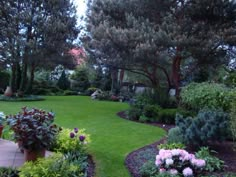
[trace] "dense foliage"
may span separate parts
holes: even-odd
[[[80,177],[86,177],[84,170],[76,161],[70,161],[70,157],[69,155],[65,156],[62,154],[58,153],[54,153],[54,154],[47,158],[38,159],[36,162],[27,162],[19,169],[20,171],[19,176],[22,177],[34,177],[39,176],[50,177],[54,176],[73,177],[75,176]],[[79,158],[83,158],[83,156],[77,156],[77,161]]]
[[[72,152],[81,151],[85,150],[85,146],[90,142],[90,136],[87,134],[86,134],[84,129],[82,129],[74,128],[73,130],[69,129],[63,128],[57,136],[55,141],[52,147],[51,148],[55,151],[62,152],[60,153],[65,153]]]
[[[229,115],[221,110],[211,109],[202,109],[204,110],[200,110],[197,116],[193,118],[191,117],[183,118],[183,116],[179,115],[177,115],[176,120],[176,126],[180,128],[184,143],[188,144],[192,144],[199,145],[207,144],[209,140],[213,140],[212,141],[216,140],[218,141],[226,139],[226,138],[229,134]]]
[[[230,108],[231,102],[235,99],[233,94],[236,90],[228,88],[224,85],[222,84],[203,82],[205,83],[192,83],[184,87],[181,92],[181,98],[182,104],[190,108],[197,110],[201,109],[205,107],[221,108],[225,110],[229,110]]]
[[[14,137],[15,141],[23,143],[22,144],[23,148],[29,150],[33,151],[37,151],[44,150],[50,147],[59,131],[60,128],[55,124],[54,123],[54,113],[45,111],[40,109],[34,109],[36,108],[31,109],[26,107],[24,107],[21,112],[15,115],[11,115],[7,116],[7,121],[10,127],[14,132]]]
[[[196,157],[199,158],[204,159],[206,161],[206,165],[205,169],[210,172],[218,171],[223,169],[224,162],[218,158],[212,155],[213,153],[215,154],[216,152],[212,150],[210,151],[208,147],[203,147],[196,153]]]
[[[21,0],[17,1],[13,0],[2,0],[0,4],[0,13],[1,17],[0,22],[1,27],[0,32],[1,36],[0,40],[1,46],[0,57],[1,55],[0,64],[11,68],[11,77],[10,84],[14,92],[18,90],[25,92],[31,92],[34,79],[34,74],[37,69],[42,67],[47,68],[51,68],[59,63],[71,68],[74,64],[73,58],[69,55],[68,51],[73,47],[73,41],[77,38],[78,30],[76,27],[76,14],[75,7],[71,1],[67,0],[50,0],[46,1],[42,0]]]
[[[149,79],[151,86],[157,89],[164,85],[169,89],[174,87],[178,96],[180,89],[180,84],[181,80],[203,67],[216,71],[216,66],[226,62],[229,58],[227,51],[231,49],[230,45],[235,45],[235,36],[233,32],[235,29],[236,6],[234,1],[226,0],[206,0],[202,1],[192,0],[184,1],[172,0],[160,1],[162,0],[152,1],[133,0],[131,1],[121,0],[91,0],[88,4],[88,8],[86,22],[86,27],[87,35],[82,37],[86,49],[90,55],[97,63],[102,64],[113,70],[122,69],[128,70],[143,75]]]

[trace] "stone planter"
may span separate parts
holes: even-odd
[[[3,125],[0,125],[0,139],[2,136],[2,134],[4,127]]]
[[[45,157],[46,151],[45,149],[43,150],[34,151],[30,150],[24,149],[24,160],[27,161],[35,161],[39,158]]]
[[[11,97],[13,94],[12,90],[10,86],[7,86],[7,87],[4,93],[5,96]]]

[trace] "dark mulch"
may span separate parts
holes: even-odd
[[[149,160],[157,155],[159,150],[157,149],[157,145],[165,143],[166,139],[166,138],[161,139],[161,140],[154,143],[141,148],[132,152],[126,157],[125,164],[128,169],[130,173],[133,177],[140,177],[139,172],[140,169],[143,164]],[[231,172],[236,173],[236,151],[233,150],[233,142],[229,141],[225,141],[223,142],[215,143],[211,143],[209,147],[217,152],[216,156],[225,162],[225,166],[224,171],[227,172]],[[160,127],[168,131],[169,129],[174,127],[174,125],[166,125],[158,123],[147,123],[147,124]],[[122,118],[126,119],[127,115],[126,117],[125,111],[124,111],[117,113],[117,115]]]
[[[88,166],[87,173],[88,177],[94,177],[95,173],[95,164],[93,160],[91,155],[88,155]]]

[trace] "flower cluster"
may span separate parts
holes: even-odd
[[[0,112],[0,125],[3,125],[5,121],[6,116],[5,115],[3,112]]]
[[[74,128],[74,131],[72,132],[70,132],[70,138],[76,138],[77,136],[78,134],[79,139],[80,142],[85,143],[86,143],[85,138],[86,140],[86,136],[82,134],[80,135],[77,133],[79,133],[79,129],[78,128]]]
[[[58,135],[56,139],[56,143],[54,149],[55,151],[59,151],[60,152],[65,153],[73,151],[78,151],[81,149],[87,148],[86,147],[86,146],[90,141],[90,135],[86,133],[85,134],[85,129],[81,129],[75,128],[73,130],[65,128],[63,128],[61,132]]]
[[[161,149],[156,157],[156,159],[155,163],[158,168],[160,173],[166,173],[166,172],[172,175],[182,175],[185,177],[195,176],[194,174],[200,173],[204,168],[206,165],[206,164],[205,160],[199,159],[196,158],[194,154],[191,154],[186,151],[186,150],[181,149],[177,149],[167,150]]]

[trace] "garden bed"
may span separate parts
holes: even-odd
[[[166,139],[167,138],[163,138],[163,139],[154,143],[141,148],[136,150],[132,152],[126,157],[125,164],[129,171],[132,177],[141,177],[139,171],[143,164],[148,161],[153,159],[153,164],[155,160],[155,157],[158,153],[159,151],[157,147],[157,145],[165,143]],[[236,173],[236,151],[233,150],[233,142],[229,141],[222,141],[224,142],[212,143],[211,143],[209,147],[217,152],[216,156],[225,162],[225,164],[224,171],[228,173],[229,172],[231,172]],[[146,124],[160,127],[168,131],[169,129],[174,127],[174,125],[166,125],[158,123],[146,123]],[[126,119],[126,115],[124,111],[117,113],[118,116],[122,118]],[[188,151],[192,151],[193,152],[191,148],[187,148]],[[221,176],[222,173],[214,174]]]

